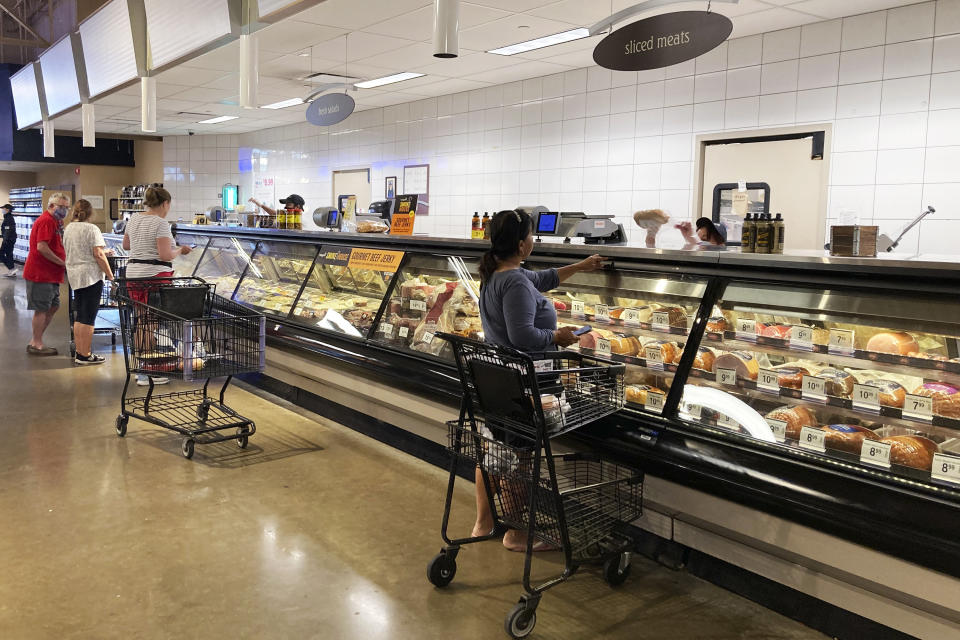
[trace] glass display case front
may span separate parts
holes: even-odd
[[[249,261],[249,265],[234,295],[234,299],[270,315],[288,315],[310,271],[319,248],[315,245],[261,241]]]
[[[584,352],[627,364],[626,381],[626,402],[634,408],[658,414],[663,411],[665,400],[685,348],[689,331],[706,290],[706,279],[679,275],[663,276],[658,274],[593,272],[576,274],[550,294],[557,310],[559,326],[583,327],[588,325],[592,328],[580,337],[579,349]],[[710,365],[709,356],[701,350],[694,365],[702,368]]]
[[[482,329],[478,307],[479,281],[476,275],[477,260],[466,261],[458,257],[413,255],[397,275],[398,279],[382,318],[373,335],[373,340],[406,350],[414,351],[452,360],[452,353],[447,342],[434,336],[438,331],[482,340]]]
[[[729,285],[709,321],[701,350],[711,353],[712,367],[692,372],[679,416],[688,423],[775,443],[842,463],[889,470],[901,477],[950,482],[950,474],[957,476],[960,448],[960,363],[958,352],[960,325],[955,302],[944,296],[914,294],[908,297],[865,291],[819,290],[781,285],[736,282]]]
[[[180,277],[188,277],[193,275],[199,262],[210,239],[209,237],[201,235],[187,234],[177,236],[177,244],[187,246],[191,248],[191,252],[185,255],[181,254],[177,255],[173,261],[174,275]]]
[[[240,279],[256,248],[256,242],[236,238],[220,237],[211,238],[204,251],[198,253],[197,264],[193,275],[215,285],[218,294],[229,298],[235,290]]]
[[[359,338],[364,338],[369,334],[392,279],[403,257],[403,251],[360,250],[348,247],[325,245],[320,252],[294,310],[293,320]]]

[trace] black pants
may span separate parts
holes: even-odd
[[[13,269],[15,265],[13,254],[15,244],[15,240],[9,241],[4,240],[0,248],[0,262],[9,269]]]

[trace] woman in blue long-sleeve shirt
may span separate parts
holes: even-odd
[[[481,278],[480,313],[486,341],[527,352],[542,352],[572,345],[578,340],[571,327],[557,328],[557,316],[553,303],[542,295],[578,272],[601,268],[605,259],[597,254],[569,266],[533,272],[524,268],[522,264],[532,252],[534,245],[532,218],[523,211],[506,210],[496,214],[490,224],[491,247],[483,256],[479,269]],[[486,535],[495,525],[484,489],[482,476],[478,467],[476,474],[477,506],[477,519],[474,529],[474,536]],[[526,531],[509,530],[502,543],[509,549],[516,551],[526,551]]]

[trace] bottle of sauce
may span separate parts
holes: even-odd
[[[773,225],[774,245],[771,253],[782,254],[784,249],[785,235],[785,224],[781,213],[777,213],[775,218],[772,223]]]
[[[742,227],[741,250],[742,253],[755,253],[756,228],[756,224],[751,213],[747,213]]]
[[[488,240],[490,239],[490,235],[489,226],[491,222],[491,219],[487,211],[486,213],[485,211],[482,221],[483,239]]]
[[[478,212],[476,210],[472,219],[471,230],[471,239],[482,239],[483,235],[483,231],[481,219]]]
[[[759,254],[770,254],[773,244],[773,226],[769,214],[763,214],[756,226],[756,248],[755,252]]]

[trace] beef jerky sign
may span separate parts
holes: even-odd
[[[598,65],[609,69],[623,71],[637,71],[666,67],[692,59],[711,51],[725,41],[732,32],[733,25],[730,19],[717,13],[701,11],[684,11],[659,15],[630,24],[609,34],[595,48],[593,58]]]

